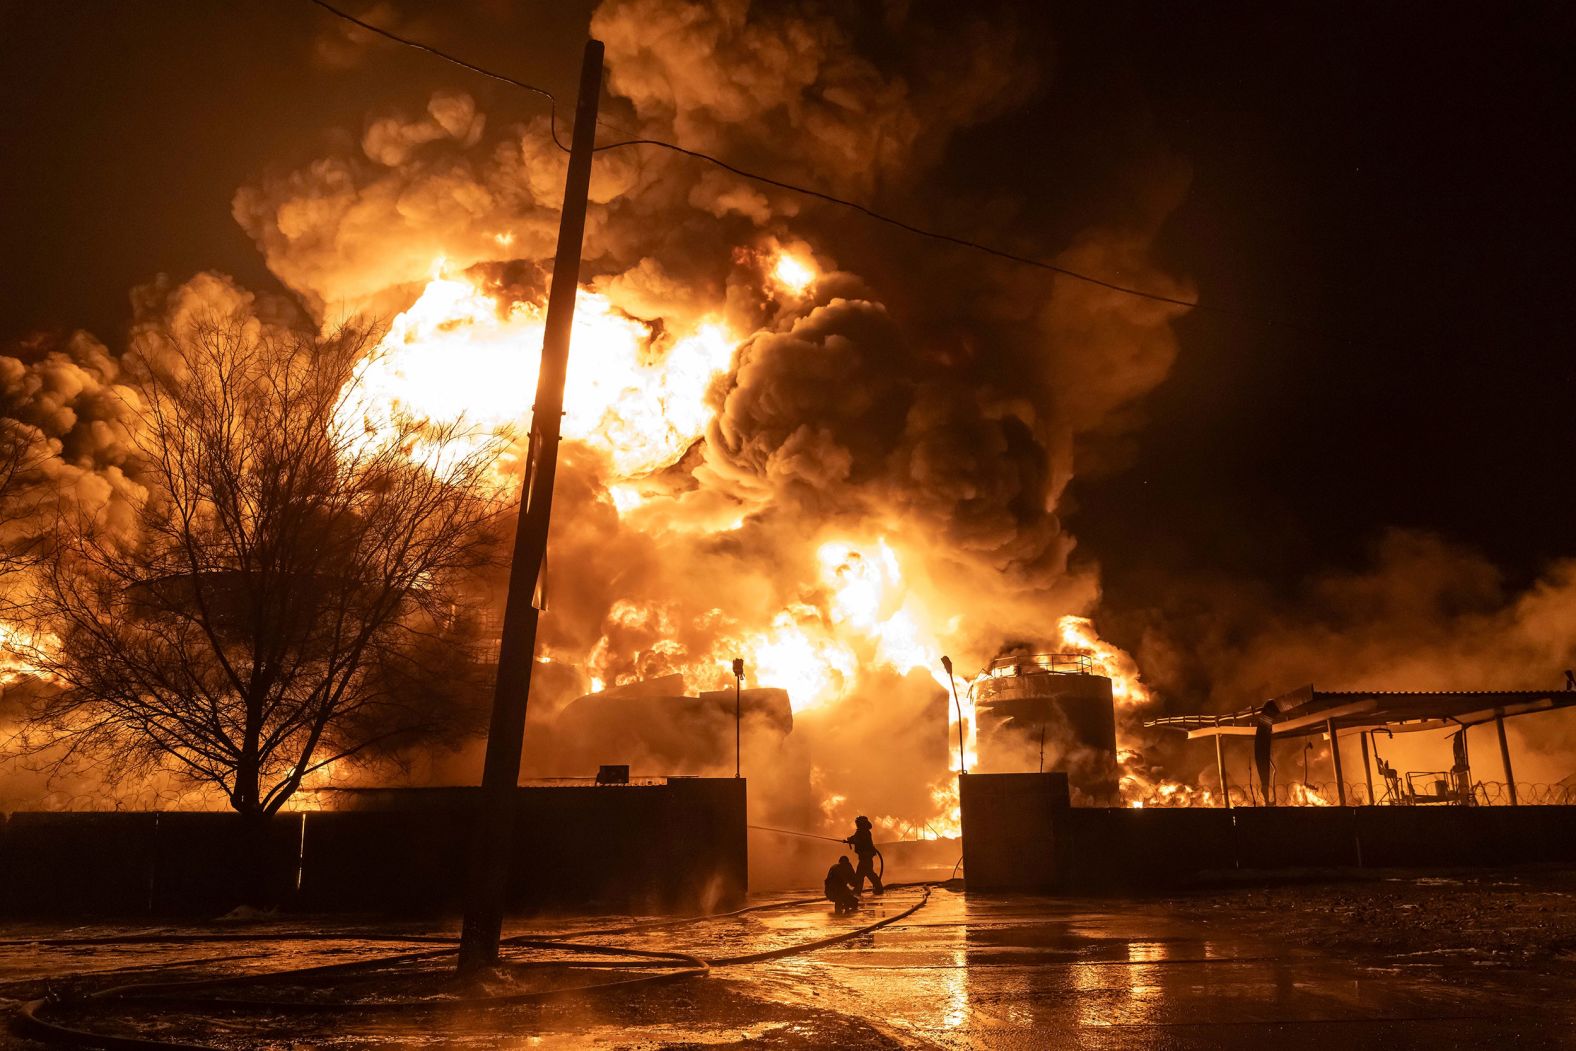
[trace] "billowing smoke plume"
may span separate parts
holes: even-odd
[[[1167,324],[1179,311],[1045,274],[1023,274],[879,231],[850,253],[878,261],[879,283],[840,269],[835,253],[848,242],[849,213],[658,150],[627,148],[597,157],[582,277],[603,299],[595,309],[639,324],[650,360],[673,354],[702,324],[722,325],[735,348],[702,395],[704,425],[660,464],[630,473],[604,448],[613,429],[636,426],[634,408],[607,408],[587,445],[565,447],[550,556],[544,666],[532,704],[540,720],[586,690],[680,673],[689,692],[731,685],[727,658],[746,656],[750,683],[790,690],[815,789],[802,799],[842,821],[861,811],[912,822],[934,815],[947,764],[946,695],[937,683],[943,646],[965,670],[980,667],[1009,639],[1054,642],[1057,617],[1087,610],[1097,591],[1092,575],[1067,570],[1073,544],[1056,512],[1084,443],[1120,426],[1120,413],[1163,378],[1177,349]],[[952,13],[946,25],[813,7],[609,0],[596,12],[591,31],[608,45],[603,137],[657,136],[841,195],[924,206],[923,180],[959,129],[1003,112],[1035,85],[1041,73],[1016,45],[1010,19]],[[546,118],[495,130],[465,93],[445,87],[418,112],[371,118],[356,149],[271,176],[237,193],[234,212],[277,274],[326,318],[351,310],[402,311],[442,272],[486,291],[498,319],[541,295],[538,267],[552,260],[564,160],[548,139]],[[1085,231],[1060,261],[1166,292],[1187,291],[1147,263],[1147,243],[1178,188],[1135,208],[1131,227]],[[595,337],[574,346],[580,368],[599,368]],[[785,256],[811,274],[798,280],[773,270]],[[889,43],[873,58],[859,44],[874,32]],[[537,750],[535,773],[586,773],[556,768]]]
[[[1500,571],[1480,553],[1429,534],[1395,529],[1378,541],[1367,568],[1316,575],[1290,598],[1271,595],[1264,588],[1224,579],[1176,581],[1154,594],[1155,605],[1122,627],[1142,638],[1136,650],[1147,675],[1177,712],[1244,709],[1310,683],[1322,689],[1450,690],[1559,688],[1565,669],[1576,667],[1576,564],[1566,559],[1549,565],[1535,583],[1521,591],[1509,588]],[[1509,720],[1517,780],[1556,783],[1575,774],[1576,722],[1568,711]],[[1397,736],[1392,746],[1420,769],[1435,769],[1449,752],[1435,733]],[[1475,777],[1501,779],[1491,727],[1473,736]],[[1185,776],[1213,765],[1213,755],[1177,756],[1173,741],[1173,772]],[[1330,780],[1329,767],[1315,767],[1316,780]],[[1314,761],[1327,763],[1327,748],[1320,746]]]
[[[745,746],[753,777],[782,787],[775,815],[807,823],[869,813],[890,832],[948,816],[948,703],[937,661],[946,652],[969,674],[1012,642],[1056,647],[1058,617],[1089,610],[1098,592],[1092,569],[1069,570],[1073,542],[1057,513],[1063,491],[1085,460],[1128,426],[1131,406],[1165,377],[1176,352],[1171,307],[913,239],[838,208],[642,146],[599,153],[594,169],[563,447],[531,732],[540,735],[578,694],[677,673],[687,693],[732,686],[728,659],[744,656],[750,685],[787,689],[796,710],[793,742],[773,765],[758,741]],[[356,140],[328,156],[298,159],[236,192],[233,212],[276,274],[325,325],[358,311],[391,319],[390,335],[368,365],[367,387],[414,399],[443,393],[468,420],[516,428],[528,413],[544,282],[554,251],[565,163],[542,116],[508,128],[491,123],[455,75],[413,109],[373,114]],[[591,25],[608,47],[603,139],[653,136],[719,155],[732,163],[1008,243],[1018,232],[965,195],[942,198],[926,182],[962,130],[1011,110],[1046,74],[1017,42],[1011,17],[962,9],[911,21],[905,8],[607,0]],[[115,361],[95,344],[73,351],[84,381],[63,397],[79,416],[38,425],[108,514],[133,481],[116,474],[113,416],[85,392],[115,383]],[[1190,290],[1150,264],[1148,244],[1182,187],[1168,168],[1122,222],[1082,231],[1057,261],[1179,297]],[[266,321],[277,308],[208,275],[156,293],[165,314],[221,299]],[[559,744],[528,750],[529,774],[584,774],[589,761],[650,760]],[[359,36],[320,39],[318,59],[344,67],[359,60]],[[474,779],[468,756],[457,765],[423,756],[420,777]],[[699,749],[686,773],[719,772],[732,764]]]
[[[134,418],[135,394],[121,383],[121,366],[100,342],[81,332],[64,337],[37,335],[5,348],[0,355],[0,416],[7,426],[6,443],[14,458],[15,473],[8,477],[4,522],[0,542],[8,555],[28,548],[54,533],[58,517],[86,516],[112,528],[129,526],[129,506],[140,496],[140,486],[128,472],[134,465],[129,429]]]
[[[37,613],[41,575],[56,546],[88,534],[113,542],[135,542],[138,509],[147,497],[143,404],[137,385],[147,364],[163,354],[162,333],[180,332],[214,315],[246,317],[251,325],[282,324],[293,319],[289,304],[249,294],[226,277],[208,272],[177,285],[162,278],[133,291],[130,337],[123,353],[115,354],[88,333],[32,336],[4,348],[0,356],[0,513],[0,749],[0,810],[25,807],[110,809],[119,806],[214,805],[189,785],[158,775],[110,786],[91,755],[60,766],[64,748],[20,735],[28,711],[42,695],[58,689],[32,657],[58,643]]]

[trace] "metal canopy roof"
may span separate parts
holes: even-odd
[[[1185,731],[1189,738],[1254,735],[1259,724],[1267,718],[1274,737],[1290,737],[1325,734],[1332,723],[1336,730],[1363,730],[1385,728],[1393,733],[1469,726],[1503,717],[1576,706],[1576,690],[1430,691],[1322,691],[1310,685],[1268,701],[1265,706],[1221,715],[1205,714],[1161,717],[1144,722],[1147,727],[1163,727]],[[1273,714],[1265,714],[1270,704],[1274,705]]]

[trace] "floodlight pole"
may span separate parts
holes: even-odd
[[[736,683],[735,700],[736,744],[736,780],[742,776],[741,752],[741,705],[742,681],[744,674],[744,662],[742,658],[735,658],[732,662],[732,668]]]
[[[498,959],[528,695],[533,668],[539,611],[533,602],[545,556],[563,410],[564,389],[581,254],[603,64],[603,43],[590,39],[585,48],[545,328],[532,422],[531,451],[513,552],[479,806],[476,814],[466,904],[459,951],[459,971],[472,972],[495,965]]]
[[[948,656],[941,656],[941,662],[948,676],[958,718],[958,730],[959,774],[967,774],[965,757],[964,740],[963,715],[961,708],[961,704],[956,687],[956,680],[954,675],[952,662]]]

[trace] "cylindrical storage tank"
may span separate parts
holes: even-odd
[[[979,741],[977,766],[982,773],[1061,771],[1068,775],[1073,802],[1085,805],[1120,805],[1114,710],[1111,679],[1093,673],[1091,660],[1083,654],[1041,654],[1030,657],[998,658],[985,678],[975,685],[974,694]]]

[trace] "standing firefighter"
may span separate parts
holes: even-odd
[[[856,832],[844,841],[853,849],[859,861],[855,876],[855,890],[862,894],[865,877],[871,880],[873,893],[880,895],[884,893],[882,879],[874,868],[873,861],[880,854],[873,843],[871,830],[872,824],[866,816],[862,815],[856,818]]]
[[[858,897],[854,889],[855,872],[846,855],[840,857],[838,862],[829,869],[826,875],[824,885],[825,897],[834,903],[834,914],[841,915],[856,910],[859,905]]]

